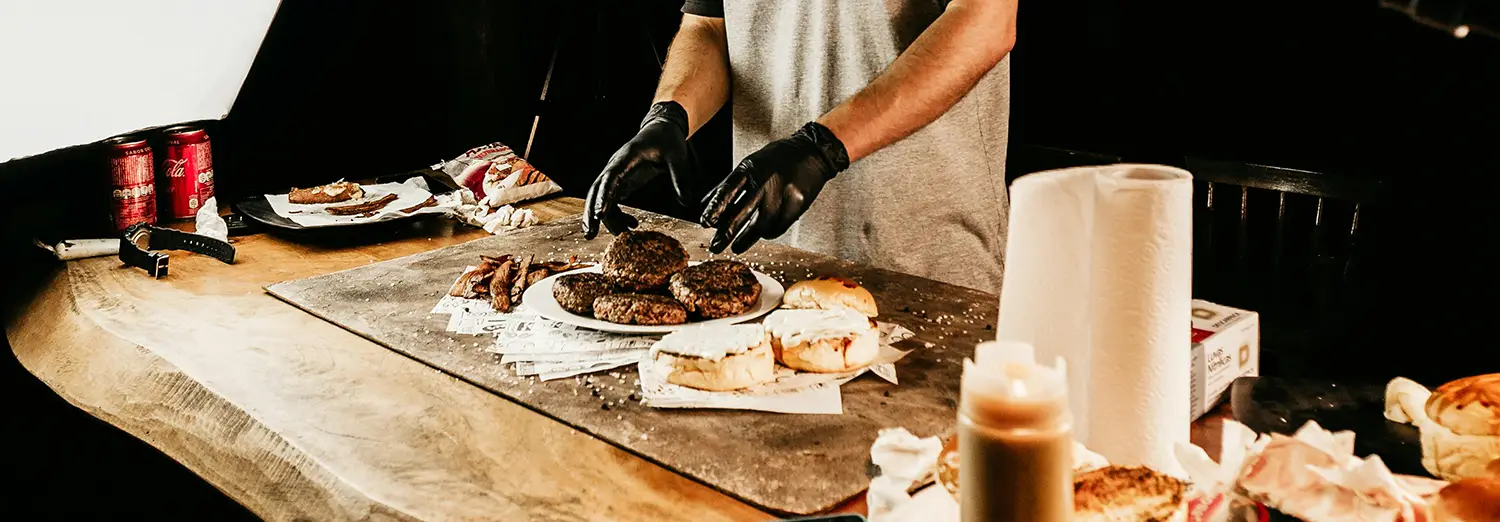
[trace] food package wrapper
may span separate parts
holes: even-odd
[[[561,187],[505,145],[498,142],[470,149],[455,159],[431,166],[435,170],[439,170],[451,177],[458,185],[471,191],[480,205],[488,209],[495,209],[516,203],[535,199],[561,191]]]
[[[1191,214],[1192,176],[1185,170],[1164,166],[1126,164],[1047,171],[1023,176],[1012,184],[1005,278],[1001,293],[997,339],[1032,343],[1040,360],[1061,356],[1069,362],[1069,394],[1077,438],[1116,464],[1148,466],[1177,477],[1182,473],[1171,453],[1174,444],[1189,441],[1190,425]]]
[[[1447,483],[1425,478],[1393,475],[1376,454],[1363,459],[1353,456],[1354,432],[1330,432],[1311,420],[1291,436],[1277,434],[1257,436],[1253,431],[1234,421],[1224,421],[1220,462],[1214,463],[1200,447],[1181,443],[1173,448],[1194,487],[1189,500],[1192,521],[1219,522],[1236,520],[1235,512],[1258,503],[1301,519],[1331,522],[1377,521],[1392,522],[1430,519],[1430,506],[1427,499]]]
[[[361,185],[365,196],[361,199],[327,204],[294,204],[289,202],[287,194],[269,194],[264,197],[276,213],[304,227],[332,226],[378,222],[403,218],[414,214],[447,213],[452,211],[452,203],[440,201],[430,191],[424,179],[418,176],[399,183],[389,183]],[[328,212],[329,207],[348,205],[377,200],[394,193],[398,198],[368,216],[358,215],[333,215]]]

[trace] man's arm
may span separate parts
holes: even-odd
[[[944,114],[966,94],[978,81],[1010,52],[1016,40],[1016,18],[1017,0],[953,0],[946,9],[883,73],[857,94],[816,121],[827,127],[843,144],[852,163],[922,128]]]
[[[723,19],[686,14],[670,47],[653,103],[664,101],[674,101],[681,105],[688,114],[689,136],[707,122],[728,100],[730,85],[727,39]]]

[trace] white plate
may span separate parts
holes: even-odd
[[[780,305],[785,288],[777,281],[764,273],[751,270],[763,288],[759,301],[753,309],[742,314],[719,319],[696,321],[675,325],[630,325],[613,323],[591,317],[574,314],[562,308],[553,297],[552,287],[558,277],[571,273],[599,273],[603,269],[599,265],[550,276],[532,285],[523,293],[523,301],[534,312],[548,319],[605,332],[628,334],[663,334],[690,327],[719,324],[735,324],[748,321],[769,313]]]

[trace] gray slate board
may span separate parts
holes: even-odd
[[[270,294],[373,341],[519,403],[752,504],[780,513],[809,514],[826,510],[863,491],[869,483],[868,450],[880,429],[900,426],[921,437],[950,433],[955,419],[962,358],[970,356],[976,343],[991,338],[998,305],[995,295],[853,263],[764,241],[739,258],[787,284],[828,272],[853,277],[872,291],[880,308],[880,320],[903,325],[918,334],[900,347],[916,350],[898,363],[899,387],[867,375],[843,386],[843,415],[793,415],[739,411],[653,409],[628,399],[634,387],[634,368],[592,376],[602,398],[572,378],[542,383],[513,375],[497,355],[484,351],[487,339],[445,331],[448,316],[428,313],[466,266],[476,264],[479,255],[536,253],[539,259],[565,259],[569,253],[596,260],[611,239],[606,233],[592,241],[584,241],[577,216],[415,255],[325,275],[274,284],[266,288]],[[708,259],[709,231],[687,222],[641,212],[643,229],[664,231],[683,241],[694,260]]]

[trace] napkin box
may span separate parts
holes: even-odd
[[[1196,420],[1219,404],[1228,393],[1231,385],[1236,378],[1244,376],[1258,376],[1260,357],[1259,318],[1257,313],[1216,304],[1201,300],[1192,300],[1191,367],[1191,419]]]

